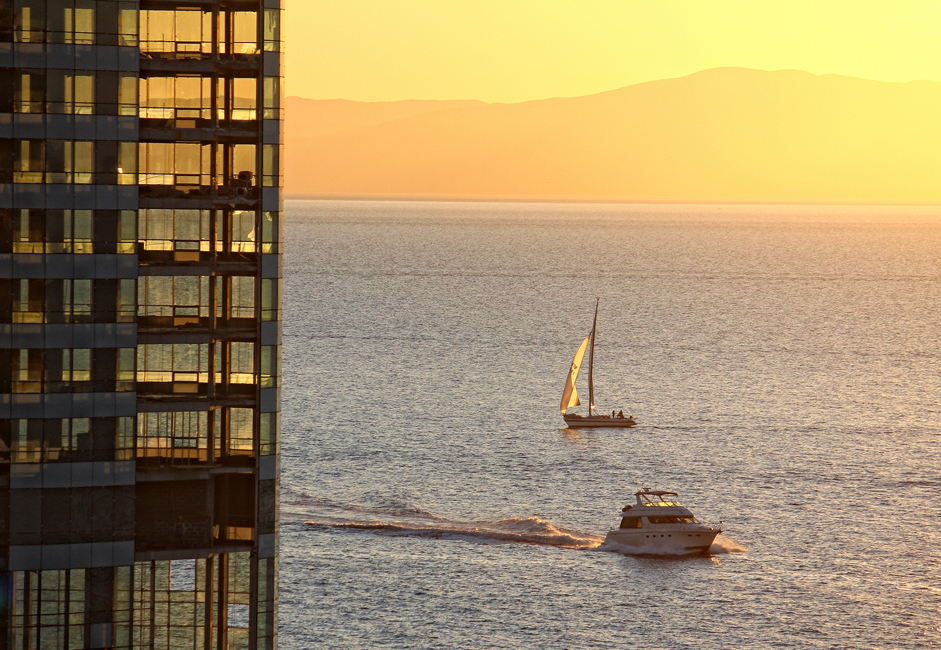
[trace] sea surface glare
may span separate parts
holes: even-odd
[[[926,648],[941,643],[941,210],[933,208],[792,207],[316,201],[287,201],[285,215],[280,647],[289,650],[317,648],[588,648],[697,649],[750,648]],[[705,522],[722,522],[724,531],[707,557],[633,556],[596,549],[640,486],[673,490]],[[630,430],[566,430],[557,407],[572,357],[589,330],[596,296],[600,298],[594,377],[598,410],[624,409],[640,423]],[[588,402],[584,373],[578,391]]]

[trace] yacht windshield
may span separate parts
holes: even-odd
[[[640,493],[641,502],[645,506],[676,507],[681,507],[676,493],[668,492],[661,492],[657,493]]]
[[[670,516],[660,517],[652,516],[647,518],[650,524],[689,524],[695,523],[693,516]]]

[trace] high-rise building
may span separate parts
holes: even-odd
[[[281,165],[281,0],[0,0],[0,649],[271,648],[277,646],[277,544],[280,425]]]

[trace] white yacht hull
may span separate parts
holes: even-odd
[[[613,544],[633,550],[638,553],[695,553],[708,551],[715,538],[722,531],[705,528],[683,528],[671,526],[669,530],[665,528],[657,530],[649,529],[617,529],[609,531],[605,539],[605,545]]]

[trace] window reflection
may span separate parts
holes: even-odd
[[[140,107],[139,116],[145,119],[178,120],[211,120],[212,81],[209,77],[191,76],[151,76],[141,78],[139,84]],[[197,126],[195,121],[191,124],[183,123],[175,123],[177,127]]]
[[[140,146],[140,183],[144,185],[156,185],[184,187],[210,186],[212,182],[211,169],[211,146],[206,144],[182,142],[142,142]]]
[[[17,113],[40,113],[90,115],[94,114],[109,115],[137,115],[138,79],[130,73],[121,73],[106,71],[78,71],[58,69],[27,69],[19,68],[13,76],[13,110]]]
[[[182,59],[212,57],[214,44],[220,55],[233,57],[256,56],[260,51],[257,25],[259,21],[254,11],[220,11],[215,30],[211,13],[192,9],[153,9],[140,11],[140,47],[143,54],[148,57]],[[265,41],[273,49],[280,40],[277,16],[267,17],[268,36]]]
[[[136,281],[132,279],[46,278],[18,278],[14,279],[0,279],[0,288],[9,298],[0,305],[0,323],[112,323],[133,322],[136,318]]]
[[[137,347],[137,382],[171,382],[204,383],[208,382],[208,344],[144,344]]]
[[[136,211],[90,210],[54,210],[20,209],[9,212],[12,231],[8,247],[2,252],[25,253],[64,253],[68,254],[113,253],[134,253],[136,236]]]
[[[209,316],[209,290],[210,278],[206,276],[143,276],[138,279],[139,293],[138,315],[142,326],[178,326],[198,323]]]
[[[139,235],[142,248],[148,251],[210,251],[210,210],[160,209],[144,209],[139,211]]]
[[[3,392],[21,393],[53,393],[112,392],[133,390],[134,370],[133,348],[19,348],[8,354],[9,364],[0,369],[0,382]]]
[[[280,238],[277,213],[268,213],[268,217],[263,219],[262,235],[268,238],[266,242],[259,242],[258,213],[252,210],[219,209],[215,210],[159,209],[143,209],[138,212],[138,241],[141,254],[147,259],[159,259],[161,254],[173,256],[177,260],[208,260],[211,253],[222,254],[226,253],[249,254],[261,251],[270,253],[277,251],[277,242]]]
[[[178,411],[162,413],[140,413],[138,419],[137,458],[146,461],[157,460],[159,465],[169,462],[176,464],[204,463],[209,462],[209,444],[210,434],[208,411]]]
[[[137,144],[132,142],[66,140],[50,139],[46,140],[22,139],[15,142],[13,161],[13,182],[33,184],[50,183],[73,184],[136,184]]]

